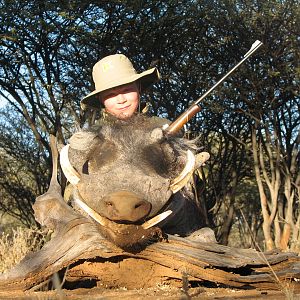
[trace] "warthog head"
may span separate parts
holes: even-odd
[[[67,178],[74,188],[73,198],[78,205],[104,226],[111,223],[122,224],[140,225],[148,219],[164,211],[172,201],[172,195],[177,192],[186,184],[195,168],[196,162],[193,152],[197,149],[194,143],[180,137],[166,137],[163,132],[162,127],[166,120],[141,116],[137,116],[129,120],[108,120],[89,130],[75,133],[70,139],[70,143],[62,149],[60,158],[62,168]]]

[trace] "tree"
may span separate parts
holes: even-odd
[[[271,249],[275,246],[285,249],[295,243],[291,240],[292,230],[295,234],[294,238],[298,236],[297,224],[298,220],[298,208],[296,200],[299,196],[299,181],[298,177],[299,171],[299,67],[299,38],[294,26],[299,18],[299,8],[294,1],[287,1],[281,2],[274,1],[266,3],[247,3],[242,9],[246,23],[253,31],[248,33],[253,35],[254,27],[258,36],[261,36],[264,43],[264,53],[259,57],[263,63],[254,63],[252,67],[253,71],[245,76],[242,72],[240,77],[241,81],[232,86],[238,94],[235,102],[235,110],[239,111],[245,115],[244,121],[249,123],[247,128],[251,128],[252,139],[251,144],[256,179],[260,195],[260,199],[264,221],[263,226],[267,249]]]
[[[274,213],[265,218],[265,224],[270,223],[268,230],[272,239],[282,231],[286,232],[278,239],[282,245],[284,235],[292,244],[287,228],[280,223],[283,219],[293,230],[294,239],[297,234],[297,219],[295,213],[298,209],[299,183],[297,176],[299,168],[298,114],[299,108],[299,30],[296,25],[299,18],[299,8],[295,0],[252,1],[228,0],[221,3],[214,1],[128,1],[48,1],[44,3],[32,0],[22,1],[2,1],[0,13],[1,38],[0,51],[0,94],[8,103],[8,107],[13,108],[18,120],[26,120],[27,128],[32,144],[36,143],[46,169],[51,170],[48,139],[49,133],[56,133],[60,142],[65,142],[76,128],[84,126],[91,114],[80,112],[79,101],[94,88],[91,76],[92,65],[105,55],[121,52],[130,57],[138,71],[157,65],[163,79],[143,98],[143,102],[152,102],[151,112],[172,120],[188,107],[190,103],[206,91],[242,57],[257,38],[265,45],[248,60],[221,86],[203,101],[203,110],[187,125],[187,129],[197,135],[204,149],[210,152],[212,157],[202,175],[206,187],[203,193],[212,222],[222,243],[227,243],[233,226],[238,222],[242,232],[249,232],[239,209],[246,207],[249,211],[243,213],[257,233],[261,218],[250,218],[254,214],[261,214],[257,210],[258,204],[262,203],[263,193],[258,196],[252,184],[257,181],[262,187],[267,198],[272,194],[264,181],[272,175],[268,146],[278,156],[271,156],[281,181],[273,205],[271,201],[265,206],[268,213],[274,209]],[[242,188],[247,181],[253,197],[247,198],[248,189]],[[293,222],[286,217],[294,207]],[[257,159],[255,176],[253,164],[257,152]],[[268,177],[263,178],[263,166]],[[247,199],[254,201],[249,206]],[[5,160],[12,158],[5,156]]]
[[[0,124],[1,128],[0,137],[0,191],[1,195],[0,210],[19,220],[23,224],[29,227],[34,223],[33,211],[31,207],[36,196],[43,193],[47,187],[50,177],[50,172],[45,161],[41,155],[41,151],[39,146],[35,140],[32,133],[29,129],[26,121],[11,109],[2,109],[0,112]]]

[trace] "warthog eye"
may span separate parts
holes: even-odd
[[[113,142],[106,142],[102,144],[100,144],[94,148],[92,153],[89,154],[88,167],[87,165],[88,172],[87,174],[93,173],[95,172],[104,166],[112,163],[116,160],[117,156],[117,149]]]
[[[82,169],[82,173],[88,175],[89,173],[89,161],[88,160],[83,164]]]
[[[153,171],[161,176],[166,177],[166,178],[170,177],[173,172],[173,162],[174,162],[169,156],[166,152],[165,154],[164,148],[159,144],[154,144],[144,148],[142,152],[142,159],[144,167],[148,167],[146,168]]]

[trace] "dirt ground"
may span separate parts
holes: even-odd
[[[288,291],[286,295],[280,291],[269,291],[247,290],[243,290],[223,288],[207,288],[201,287],[185,289],[166,286],[158,286],[154,288],[128,290],[125,288],[110,289],[100,288],[68,290],[63,289],[59,291],[17,292],[0,293],[0,299],[31,300],[38,300],[65,299],[76,300],[81,299],[100,300],[112,300],[116,299],[129,300],[139,300],[156,299],[167,300],[202,299],[206,300],[219,299],[260,299],[277,300],[289,299],[291,300],[300,299],[300,294],[294,294],[292,290]]]
[[[278,291],[270,290],[246,289],[230,288],[209,282],[197,281],[192,277],[183,276],[184,273],[177,273],[170,269],[146,260],[142,261],[133,258],[129,258],[118,262],[110,262],[86,261],[82,263],[74,265],[60,274],[56,273],[50,280],[36,286],[29,291],[24,292],[18,291],[12,291],[0,292],[0,299],[28,300],[34,299],[41,300],[60,299],[58,300],[67,299],[73,300],[82,299],[99,299],[108,300],[112,299],[133,300],[161,299],[163,300],[172,299],[176,300],[193,299],[266,299],[270,300],[279,299],[300,300],[300,289],[297,282],[295,286],[286,284],[281,287],[278,285]]]
[[[160,299],[164,300],[171,299],[179,300],[190,299],[271,299],[286,299],[291,300],[300,299],[300,284],[295,277],[292,285],[290,280],[282,281],[278,284],[271,279],[272,284],[264,285],[257,285],[254,280],[252,285],[248,283],[248,289],[245,289],[245,284],[241,289],[242,283],[237,281],[231,281],[230,288],[225,283],[221,284],[216,284],[212,277],[208,277],[210,269],[207,269],[207,281],[192,276],[188,269],[189,265],[182,262],[179,268],[170,268],[146,259],[134,257],[120,257],[112,257],[110,260],[99,257],[87,260],[80,260],[57,273],[43,282],[39,278],[43,277],[34,277],[36,281],[32,281],[31,285],[26,286],[31,289],[25,292],[12,290],[0,290],[0,299],[28,300],[34,299],[41,300],[60,299],[58,300],[67,299],[73,300],[82,299],[100,299],[107,300],[114,299],[135,300]],[[17,286],[11,286],[12,289]]]
[[[169,277],[173,274],[165,274],[161,277],[163,269],[157,269],[154,271],[148,266],[143,265],[144,271],[137,269],[134,271],[129,269],[124,274],[124,268],[116,269],[112,270],[104,265],[101,281],[91,279],[93,274],[99,275],[99,270],[98,266],[91,263],[84,263],[68,271],[69,275],[65,275],[63,288],[60,288],[61,282],[59,278],[52,277],[47,286],[41,284],[29,291],[24,292],[18,291],[0,292],[0,299],[29,300],[65,300],[63,299],[74,300],[84,299],[93,300],[113,300],[117,299],[128,300],[146,300],[150,299],[165,300],[205,299],[203,300],[224,299],[253,299],[284,300],[293,300],[300,299],[300,290],[286,285],[277,291],[271,290],[246,289],[230,288],[208,282],[198,282],[188,281],[187,278],[180,278]],[[87,275],[87,268],[89,271],[88,276],[86,281],[83,280],[83,274]],[[81,281],[78,280],[80,274]],[[53,290],[49,290],[51,285]],[[145,273],[145,269],[149,271]],[[81,288],[77,287],[81,284]]]

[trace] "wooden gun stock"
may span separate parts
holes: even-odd
[[[164,130],[165,134],[169,135],[173,135],[180,131],[184,125],[185,124],[201,110],[201,107],[197,104],[193,104],[190,108],[183,113],[174,121]]]

